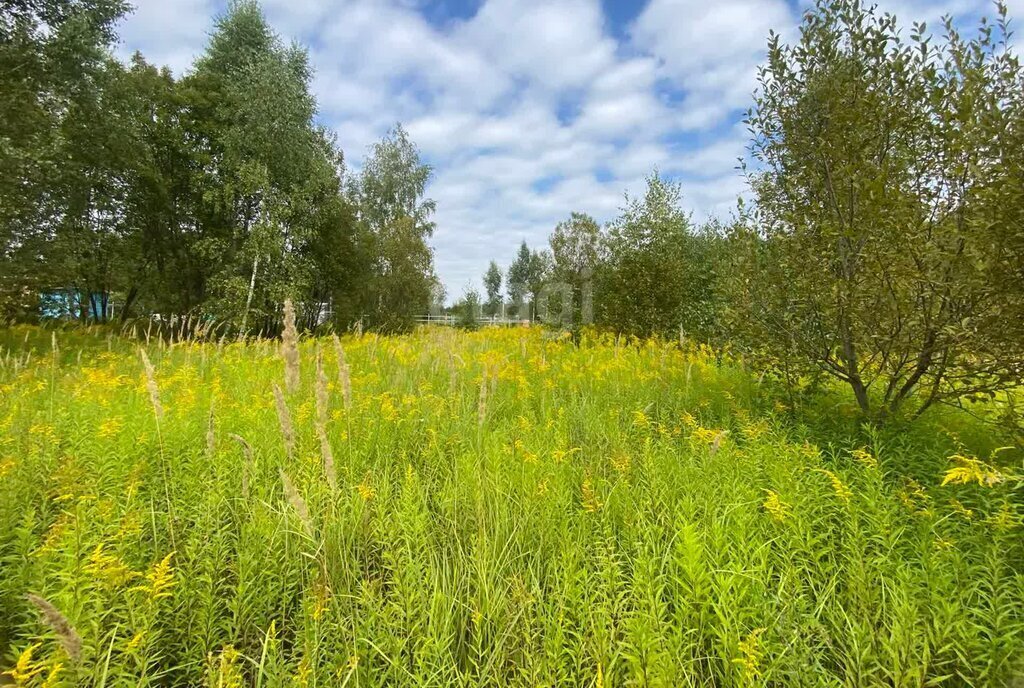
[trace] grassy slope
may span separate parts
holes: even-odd
[[[1024,566],[1017,508],[1010,486],[938,486],[955,444],[940,425],[987,453],[979,426],[949,415],[907,432],[858,437],[841,406],[822,407],[810,427],[797,423],[738,365],[664,344],[617,348],[606,341],[575,347],[523,329],[464,334],[437,330],[400,338],[344,339],[354,395],[346,410],[333,344],[320,340],[331,393],[327,432],[338,471],[338,490],[328,487],[315,428],[314,341],[302,341],[302,388],[286,398],[298,437],[295,458],[287,460],[271,387],[283,382],[283,365],[274,343],[149,345],[165,414],[158,429],[134,343],[61,332],[55,367],[48,332],[20,329],[0,333],[0,344],[15,348],[0,372],[0,646],[4,668],[20,658],[29,683],[42,684],[62,662],[52,685],[666,685],[915,685],[949,676],[945,684],[1002,685],[1020,673],[1024,646]],[[23,596],[42,594],[64,612],[85,643],[80,663],[72,662]],[[311,512],[306,525],[282,492],[282,467]],[[229,433],[241,435],[254,448],[251,462]]]

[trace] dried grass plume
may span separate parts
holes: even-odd
[[[60,643],[70,658],[75,662],[80,661],[82,646],[82,640],[65,616],[52,604],[41,596],[29,593],[26,597],[40,612],[45,622],[57,636]]]
[[[294,460],[295,444],[295,436],[290,414],[284,395],[278,385],[274,384],[273,388],[276,404],[276,408],[280,427],[287,456],[290,461]]]
[[[139,349],[141,359],[143,363],[147,380],[147,388],[155,416],[158,421],[162,420],[164,411],[159,396],[159,391],[156,380],[155,369],[144,349]]]
[[[300,374],[300,359],[298,347],[298,333],[296,328],[295,311],[291,299],[286,299],[284,303],[284,329],[282,335],[282,355],[285,365],[285,388],[291,394],[299,388]]]

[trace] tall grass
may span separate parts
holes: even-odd
[[[898,433],[858,431],[846,406],[832,405],[798,417],[739,363],[671,342],[624,343],[586,336],[579,347],[525,328],[464,333],[428,330],[404,337],[352,336],[333,341],[299,340],[285,356],[277,342],[149,341],[140,357],[136,342],[87,333],[61,332],[17,328],[0,334],[0,669],[22,685],[495,686],[1007,685],[1024,671],[1024,565],[1017,481],[942,479],[952,467],[1006,475],[1020,456],[1009,450],[988,458],[995,441],[972,419],[952,414]]]

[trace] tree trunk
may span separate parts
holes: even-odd
[[[137,297],[138,293],[138,288],[134,286],[129,290],[122,308],[122,312],[120,317],[120,321],[123,325],[127,320],[130,309]]]

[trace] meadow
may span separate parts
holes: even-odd
[[[968,414],[937,410],[913,425],[874,430],[859,425],[850,399],[826,395],[797,412],[781,391],[728,355],[670,341],[623,342],[590,333],[577,344],[532,327],[464,332],[437,327],[394,338],[370,334],[301,339],[297,347],[298,379],[290,379],[279,339],[238,342],[133,338],[104,330],[52,330],[21,326],[0,331],[0,665],[6,682],[29,686],[838,686],[1009,685],[1024,674],[1024,568],[1018,450],[1002,450],[999,435]]]

